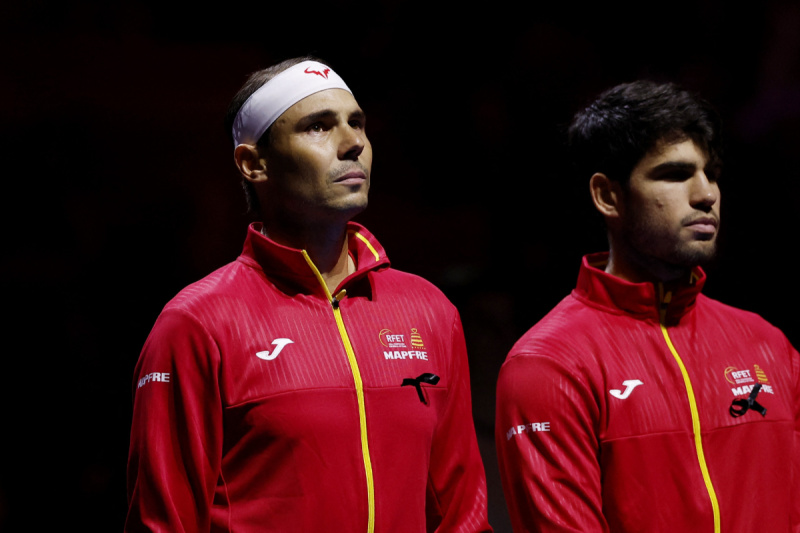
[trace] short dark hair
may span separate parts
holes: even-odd
[[[285,60],[264,69],[251,73],[243,85],[234,96],[229,105],[224,120],[224,126],[230,142],[234,144],[233,133],[233,125],[239,111],[246,101],[261,87],[277,75],[291,67],[305,61],[316,61],[328,65],[325,61],[310,55]],[[242,184],[245,194],[248,214],[254,217],[260,215],[260,205],[253,184],[242,177]],[[257,147],[262,148],[269,146],[272,127],[269,127],[257,141]]]
[[[568,141],[571,160],[580,176],[589,176],[597,172],[626,185],[634,168],[643,157],[661,141],[672,143],[691,139],[706,152],[710,162],[719,163],[722,156],[721,124],[719,116],[709,103],[703,99],[672,83],[660,83],[644,80],[618,85],[604,92],[589,106],[576,114],[568,130]]]

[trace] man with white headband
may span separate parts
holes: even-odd
[[[458,312],[439,290],[421,278],[392,269],[383,247],[364,227],[350,220],[366,207],[373,151],[365,132],[365,116],[346,84],[326,63],[300,57],[253,74],[234,98],[226,122],[233,138],[235,163],[243,179],[249,208],[259,221],[250,225],[240,258],[181,291],[163,310],[143,348],[135,371],[133,424],[128,469],[129,512],[125,531],[360,532],[492,531],[487,522],[485,477],[474,431],[465,344]]]

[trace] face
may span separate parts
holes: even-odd
[[[621,258],[629,263],[633,270],[643,270],[648,275],[666,281],[679,276],[687,270],[712,258],[715,252],[720,216],[720,192],[718,181],[719,167],[710,165],[707,155],[691,139],[672,143],[660,143],[643,158],[632,171],[628,185],[621,188],[621,201],[619,205],[619,232],[621,236],[620,249],[627,257]]]
[[[274,122],[270,134],[270,142],[264,157],[267,177],[261,202],[273,216],[291,217],[293,222],[313,223],[349,219],[363,210],[367,204],[372,158],[371,146],[365,132],[365,115],[351,94],[342,89],[330,89],[309,96],[293,105]]]

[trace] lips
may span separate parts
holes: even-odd
[[[366,173],[360,169],[356,168],[346,172],[334,180],[334,183],[338,184],[349,185],[360,185],[366,182],[367,178]]]
[[[709,216],[703,216],[692,220],[684,225],[699,233],[712,234],[716,232],[719,223],[717,218]]]

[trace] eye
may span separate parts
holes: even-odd
[[[682,182],[690,179],[696,174],[696,169],[693,165],[675,164],[666,164],[658,167],[652,172],[652,179],[657,181],[672,182]]]
[[[668,172],[662,175],[660,179],[667,181],[681,182],[690,179],[695,173],[685,170],[673,170],[675,171]]]
[[[366,116],[362,111],[358,110],[358,111],[351,114],[348,119],[348,125],[352,128],[358,130],[363,130],[366,125]]]
[[[307,131],[312,132],[318,133],[324,131],[324,127],[322,123],[321,122],[317,122],[312,124],[307,128]]]
[[[706,174],[709,181],[714,182],[719,182],[721,178],[722,169],[720,165],[715,165],[704,170]]]

